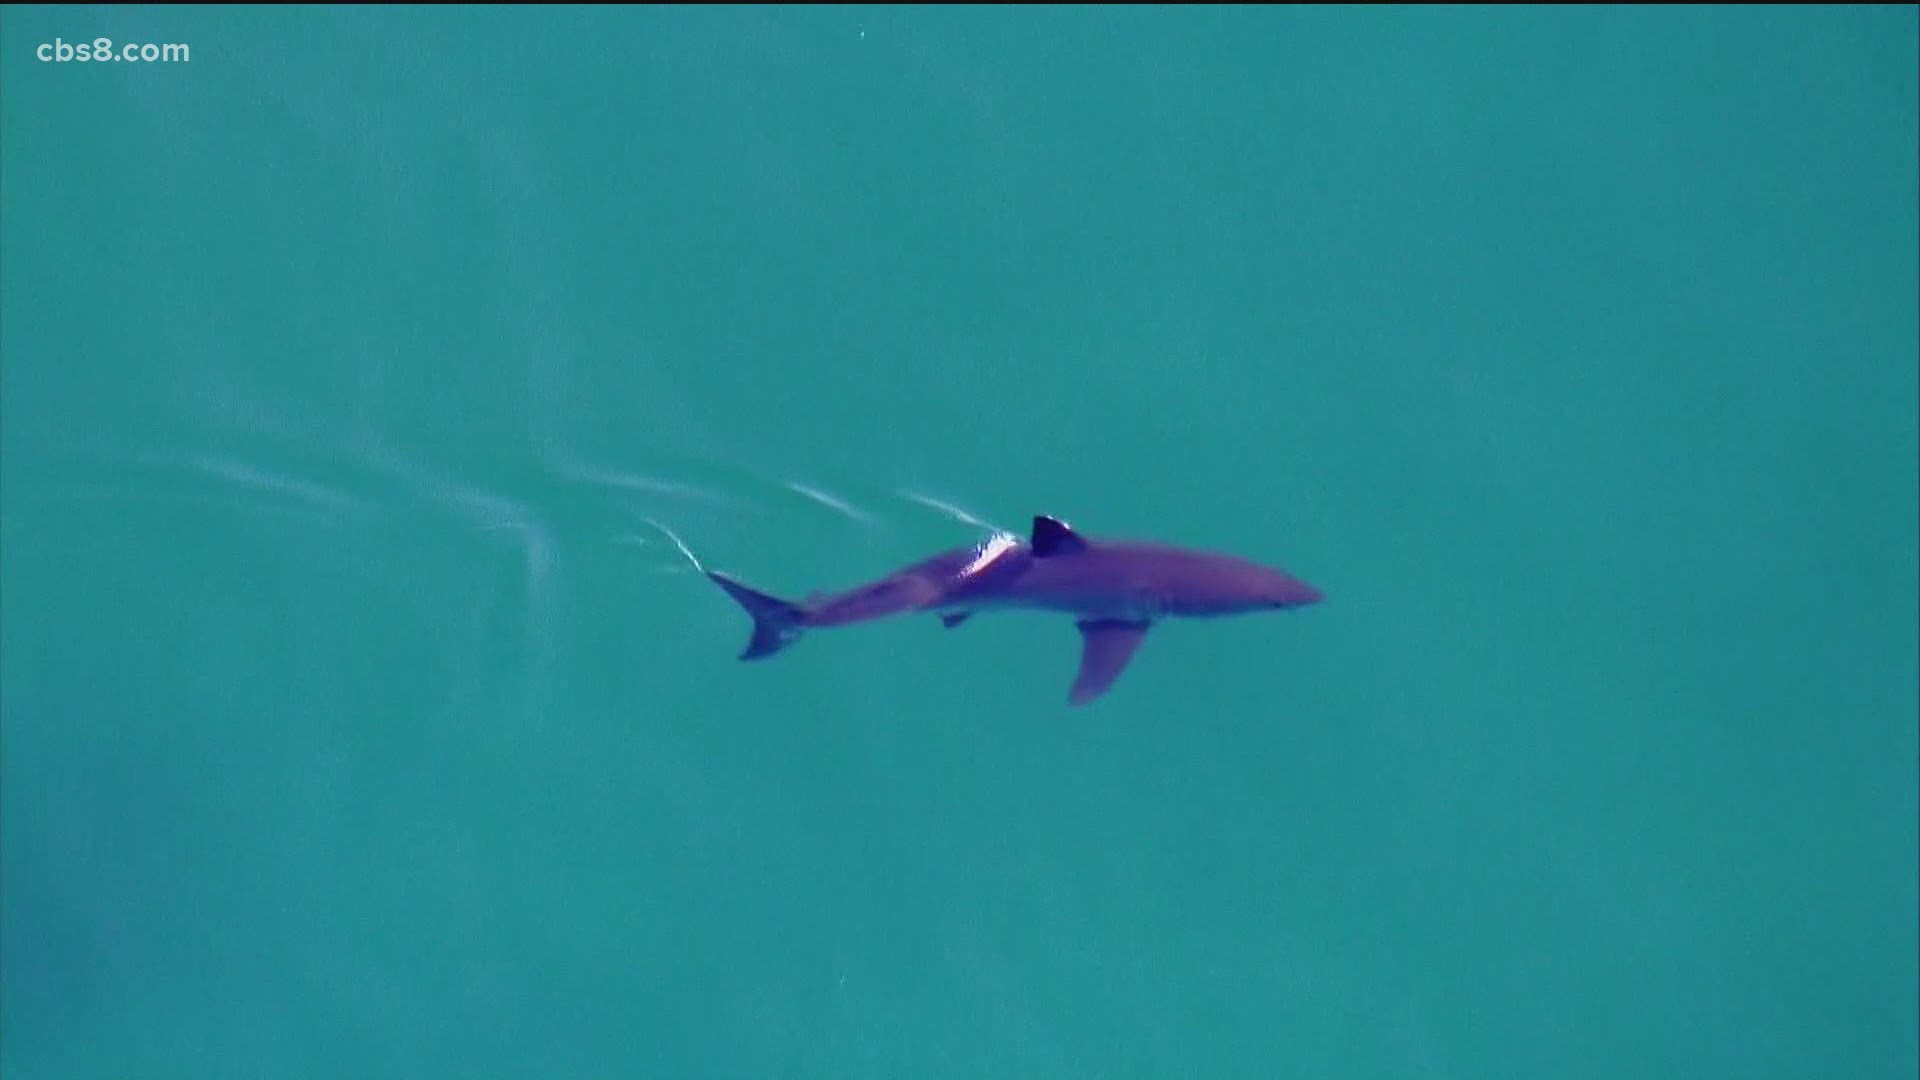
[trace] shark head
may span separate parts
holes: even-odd
[[[1321,591],[1283,570],[1231,555],[1153,544],[1088,540],[1057,519],[1037,516],[1029,547],[1033,560],[1046,565],[1049,571],[1023,578],[1058,594],[1077,595],[1084,603],[1083,610],[1096,613],[1137,612],[1147,616],[1212,617],[1300,607],[1321,601]]]
[[[1168,613],[1193,617],[1230,615],[1300,607],[1319,602],[1324,597],[1318,589],[1282,570],[1231,556],[1209,554],[1193,556],[1176,581],[1169,583],[1165,602]]]
[[[1282,609],[1316,604],[1323,599],[1323,594],[1314,586],[1298,579],[1281,570],[1260,567],[1262,574],[1259,584],[1259,594],[1264,602],[1264,607]]]

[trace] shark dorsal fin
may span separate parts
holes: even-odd
[[[1062,521],[1048,516],[1036,516],[1033,521],[1030,544],[1034,556],[1039,558],[1085,551],[1088,546],[1087,542]]]

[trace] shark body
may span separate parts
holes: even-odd
[[[1202,618],[1295,608],[1322,600],[1319,590],[1285,572],[1234,556],[1152,543],[1087,539],[1056,518],[1039,516],[1027,541],[1004,533],[975,546],[944,551],[867,584],[795,603],[762,594],[719,572],[706,573],[753,617],[755,628],[741,660],[763,659],[783,650],[807,630],[848,625],[905,613],[935,613],[949,629],[982,612],[1022,608],[1073,616],[1084,640],[1080,667],[1068,699],[1071,705],[1083,705],[1104,694],[1126,667],[1153,624],[1166,617]]]

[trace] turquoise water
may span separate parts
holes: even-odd
[[[1906,1077],[1920,1067],[1916,950],[1918,24],[1914,10],[940,9],[10,9],[0,30],[0,810],[0,1069],[9,1077]],[[1078,639],[1057,617],[909,618],[813,635],[768,664],[739,664],[747,621],[645,522],[657,519],[709,563],[783,596],[850,584],[983,534],[959,512],[1000,527],[1055,513],[1084,530],[1223,549],[1284,566],[1328,593],[1306,611],[1158,628],[1110,695],[1066,709]],[[39,63],[38,44],[97,39],[189,45],[186,64]]]

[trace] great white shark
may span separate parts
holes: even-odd
[[[755,660],[772,656],[797,640],[804,631],[859,623],[904,613],[935,612],[949,629],[982,611],[1021,609],[1073,615],[1083,639],[1081,663],[1069,695],[1070,705],[1086,705],[1107,691],[1128,664],[1151,627],[1160,619],[1213,617],[1296,608],[1321,601],[1322,592],[1286,572],[1231,555],[1142,542],[1089,539],[1054,517],[1036,516],[1028,540],[1004,532],[973,546],[945,551],[860,586],[794,603],[761,593],[718,571],[704,572],[741,605],[753,619],[752,635],[740,659]]]

